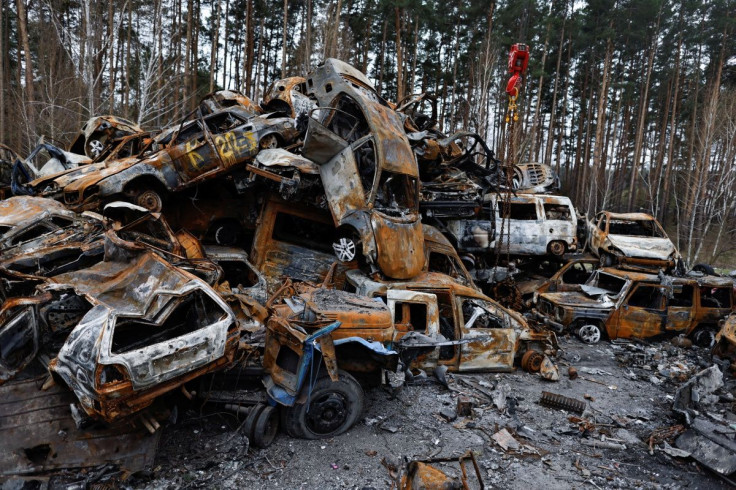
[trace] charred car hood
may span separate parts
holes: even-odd
[[[39,217],[42,215],[50,215],[54,211],[74,217],[73,213],[69,211],[60,203],[51,199],[27,196],[15,196],[0,202],[0,227],[11,227]]]
[[[627,257],[643,258],[662,259],[666,260],[676,250],[670,239],[666,238],[643,237],[639,237],[619,235],[608,235],[608,239],[612,245],[621,251]]]
[[[76,190],[95,184],[105,178],[120,172],[132,166],[141,160],[135,157],[131,157],[126,159],[116,160],[113,162],[93,164],[80,167],[66,172],[35,180],[31,184],[33,187],[43,192],[44,186],[52,182],[56,185],[58,189]]]
[[[544,293],[539,297],[556,305],[580,308],[588,308],[609,309],[614,306],[613,302],[605,296],[591,297],[581,293],[575,292],[559,292],[557,293]]]

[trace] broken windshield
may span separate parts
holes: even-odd
[[[655,220],[633,220],[611,219],[609,226],[609,234],[614,235],[637,236],[661,238],[665,238],[664,232]]]
[[[405,174],[400,174],[384,170],[381,172],[380,181],[376,193],[374,208],[390,216],[403,217],[418,210],[418,191],[416,178]]]
[[[620,294],[626,283],[625,279],[600,271],[596,271],[586,283],[586,285],[595,287],[606,291],[609,296],[614,297]]]

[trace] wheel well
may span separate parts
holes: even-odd
[[[260,145],[262,140],[268,137],[274,136],[276,138],[278,147],[282,147],[284,144],[284,140],[282,136],[282,135],[275,131],[266,134],[259,138],[258,143],[260,147]]]
[[[162,196],[168,193],[168,190],[164,184],[158,179],[152,176],[141,176],[135,178],[126,184],[123,189],[123,192],[127,194],[143,189],[150,189],[156,191]]]

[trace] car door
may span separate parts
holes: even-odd
[[[615,330],[608,328],[608,333],[611,338],[648,338],[665,332],[666,320],[666,287],[649,283],[637,283],[630,291],[619,308],[614,313],[609,320],[609,325],[615,325]]]
[[[186,187],[217,171],[222,167],[222,163],[216,150],[202,117],[183,125],[172,144],[166,151],[173,162],[180,179],[179,187]]]
[[[460,321],[461,343],[458,371],[512,371],[515,357],[518,332],[513,327],[507,314],[488,301],[469,297],[457,296],[456,300]]]
[[[399,335],[405,335],[411,332],[418,332],[436,340],[440,331],[438,302],[435,294],[403,290],[395,290],[389,289],[387,293],[387,302],[391,315],[394,320],[394,325]],[[439,364],[441,345],[429,351],[420,355],[412,362],[411,366],[423,369],[432,369]]]
[[[676,284],[673,286],[672,297],[668,299],[666,330],[673,332],[687,332],[694,321],[694,300],[695,288],[690,284]]]

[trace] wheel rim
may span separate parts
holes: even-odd
[[[600,339],[601,335],[600,330],[597,326],[593,325],[583,325],[579,330],[578,334],[581,340],[586,343],[590,344],[597,343]]]
[[[96,157],[100,155],[104,148],[104,146],[100,140],[91,140],[88,145],[92,157]]]
[[[306,420],[306,425],[312,432],[323,435],[331,433],[337,430],[344,424],[347,419],[348,413],[348,404],[347,400],[342,394],[331,392],[323,395],[312,401],[309,407]]]
[[[260,144],[261,148],[264,149],[270,149],[277,148],[278,146],[278,141],[275,135],[271,134],[272,135],[267,135],[262,138]]]
[[[529,368],[530,368],[532,372],[536,372],[540,371],[543,360],[543,356],[538,353],[534,353],[536,354],[532,355],[530,360],[529,361]]]
[[[347,262],[354,260],[356,253],[356,248],[355,243],[352,239],[343,237],[333,244],[333,248],[336,255],[340,261]]]
[[[550,245],[550,252],[554,255],[558,256],[562,256],[564,254],[565,250],[565,249],[564,245],[560,242],[551,242]]]
[[[161,211],[163,204],[161,197],[156,192],[151,190],[148,190],[141,193],[136,200],[137,204],[147,209],[152,212],[157,212]]]

